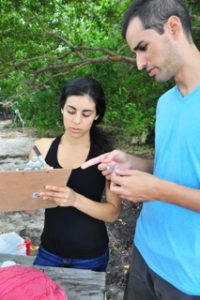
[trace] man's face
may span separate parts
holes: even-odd
[[[130,22],[126,34],[126,38],[129,45],[131,49],[136,55],[136,62],[138,70],[145,69],[150,77],[155,77],[156,82],[163,82],[167,81],[175,76],[178,70],[178,64],[180,60],[178,58],[178,54],[172,42],[171,42],[169,34],[166,31],[162,34],[160,34],[156,31],[152,29],[144,29],[142,23],[138,17],[134,17]]]

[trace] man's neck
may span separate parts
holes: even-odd
[[[182,95],[185,96],[190,93],[196,88],[200,85],[200,54],[199,50],[195,47],[192,47],[190,52],[187,53],[187,56],[183,57],[183,66],[175,77],[175,81]]]

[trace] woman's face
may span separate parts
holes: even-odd
[[[68,97],[63,108],[61,111],[63,115],[63,120],[65,129],[70,136],[73,137],[78,138],[83,136],[87,134],[89,134],[91,127],[95,119],[97,119],[96,110],[96,106],[94,100],[88,95],[74,95]]]

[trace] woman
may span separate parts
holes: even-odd
[[[45,210],[45,219],[40,248],[34,264],[40,265],[89,269],[97,271],[105,271],[108,263],[109,254],[108,249],[108,235],[104,222],[110,222],[114,221],[118,218],[120,210],[120,199],[115,195],[110,192],[108,184],[96,165],[83,171],[80,167],[83,162],[93,157],[111,150],[112,148],[108,140],[102,132],[95,126],[102,121],[105,111],[105,96],[101,86],[96,80],[86,77],[82,77],[70,81],[63,89],[60,101],[60,106],[65,130],[64,133],[56,138],[44,138],[35,142],[46,161],[46,163],[54,168],[60,168],[73,169],[66,187],[59,187],[47,186],[45,191],[40,194],[41,198],[45,200],[50,199],[55,201],[59,205],[55,208],[50,208]],[[105,201],[101,202],[104,191],[105,191]],[[29,156],[33,156],[33,150]]]

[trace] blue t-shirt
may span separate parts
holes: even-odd
[[[155,200],[155,201],[144,203],[142,210],[137,223],[135,237],[135,244],[151,269],[178,289],[187,294],[192,295],[200,295],[200,213],[176,205]],[[179,89],[175,86],[160,98],[157,106],[156,127],[156,148],[154,166],[154,173],[157,177],[171,181],[181,185],[196,189],[200,189],[200,86],[184,97],[180,94]]]

